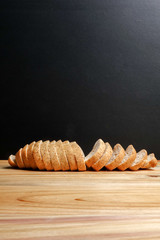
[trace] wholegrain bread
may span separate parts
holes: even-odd
[[[27,152],[29,153],[27,153],[28,161],[28,162],[31,168],[33,169],[37,169],[37,166],[33,156],[33,150],[35,143],[35,141],[33,142],[30,144],[29,144]]]
[[[40,149],[41,149],[42,140],[41,140],[37,142],[36,142],[33,148],[33,156],[36,164],[39,170],[45,170],[45,166],[43,162]]]
[[[144,163],[147,158],[147,151],[144,149],[143,149],[137,153],[136,156],[135,160],[134,161],[129,168],[130,170],[134,170],[135,171],[139,169]]]
[[[31,167],[28,160],[28,155],[27,157],[28,153],[28,144],[26,144],[22,149],[22,157],[24,164],[27,169],[30,168],[31,168]]]
[[[119,166],[122,161],[122,159],[123,159],[125,155],[125,151],[123,147],[119,144],[119,143],[115,145],[113,151],[113,152],[111,157],[105,166],[107,169],[108,170],[113,170]]]
[[[60,140],[56,142],[56,148],[58,157],[61,165],[61,169],[64,171],[66,171],[70,169],[69,166],[67,158],[64,150],[63,145],[61,140]]]
[[[24,169],[22,168],[26,168],[25,167],[22,157],[22,148],[20,148],[18,152],[16,154],[16,162],[18,167]]]
[[[63,144],[64,150],[66,154],[67,158],[70,168],[71,171],[74,171],[78,169],[76,160],[71,146],[69,141],[64,141]]]
[[[17,167],[22,169],[27,168],[37,169],[42,170],[53,170],[57,171],[61,170],[65,171],[69,170],[74,171],[74,170],[85,171],[86,167],[91,168],[97,171],[101,170],[104,166],[108,170],[113,170],[117,168],[122,171],[129,169],[131,170],[146,169],[156,166],[158,161],[153,153],[147,156],[147,150],[143,149],[137,153],[133,146],[129,145],[125,151],[120,144],[116,144],[113,150],[109,143],[104,143],[102,139],[99,139],[94,145],[92,150],[85,158],[85,156],[80,146],[75,142],[69,142],[68,140],[63,142],[60,140],[56,142],[55,140],[51,142],[49,141],[42,142],[42,140],[28,144],[27,144],[17,152],[15,156],[11,154],[8,159],[8,163],[13,167]]]
[[[52,164],[51,163],[50,156],[48,148],[50,141],[45,141],[43,142],[42,143],[40,149],[43,163],[44,163],[46,171],[47,170],[53,170]]]
[[[60,163],[56,148],[56,142],[54,139],[51,143],[50,141],[48,148],[50,156],[51,164],[52,164],[53,170],[57,171],[62,170],[61,167],[61,163]]]
[[[126,150],[124,158],[123,157],[122,161],[118,167],[119,170],[123,171],[127,169],[127,168],[131,166],[134,161],[136,157],[136,151],[133,146],[134,145],[129,145]]]
[[[112,148],[108,142],[107,141],[105,150],[101,157],[97,160],[97,162],[92,165],[92,168],[97,171],[98,171],[104,167],[107,163],[111,157],[113,152]]]
[[[10,155],[8,159],[8,163],[13,167],[17,167],[16,159],[15,155]]]
[[[106,146],[102,139],[98,139],[94,145],[92,150],[85,158],[85,163],[88,168],[90,168],[93,164],[97,162],[103,154],[105,150]]]
[[[79,145],[75,142],[72,142],[70,143],[75,157],[77,163],[78,169],[78,171],[85,171],[86,169],[85,160],[85,156],[82,150]]]
[[[141,167],[142,168],[147,169],[153,167],[155,167],[156,166],[158,162],[154,154],[155,153],[152,153],[148,155],[147,159],[146,159]]]

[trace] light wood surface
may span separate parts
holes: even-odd
[[[117,171],[104,171],[96,172],[92,171],[80,172],[58,172],[36,171],[13,169],[8,165],[7,161],[0,160],[0,239],[27,240],[40,240],[85,239],[89,240],[110,239],[160,239],[160,164],[153,170],[143,170],[134,172],[128,171],[123,172]]]

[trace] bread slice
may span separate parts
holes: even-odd
[[[104,167],[107,163],[111,157],[113,152],[112,148],[108,142],[107,141],[105,150],[103,154],[97,161],[97,162],[92,165],[92,168],[97,171],[98,171]]]
[[[27,169],[32,167],[30,165],[29,163],[27,153],[28,155],[28,144],[26,144],[22,149],[22,157],[24,164]]]
[[[69,141],[64,141],[63,144],[64,150],[66,154],[70,168],[71,171],[74,171],[78,169],[77,163],[75,157],[71,146]]]
[[[50,156],[48,148],[50,141],[44,141],[46,142],[42,142],[40,149],[43,162],[45,166],[45,169],[48,170],[53,170],[53,168],[50,160]]]
[[[55,141],[50,142],[48,148],[50,156],[51,163],[53,168],[53,170],[57,171],[61,170],[61,164],[58,157],[56,147],[56,141],[54,140]]]
[[[131,165],[134,161],[136,157],[136,151],[133,146],[134,145],[129,145],[126,150],[124,158],[123,157],[122,161],[118,167],[119,170],[123,171],[127,169],[127,168],[131,166]]]
[[[144,149],[143,149],[137,153],[136,156],[135,160],[134,161],[129,168],[131,170],[135,170],[135,171],[139,169],[143,164],[147,158],[147,151]]]
[[[8,163],[13,167],[17,167],[16,159],[15,155],[10,155],[8,159]]]
[[[78,169],[78,171],[85,171],[86,169],[85,160],[85,156],[82,150],[79,145],[75,142],[72,142],[70,143],[75,157],[77,163]]]
[[[22,148],[20,148],[18,152],[16,154],[16,162],[19,168],[23,168],[21,169],[25,168],[25,167],[22,157]]]
[[[58,157],[61,165],[61,169],[64,171],[71,169],[69,167],[69,166],[67,158],[64,150],[63,145],[61,140],[60,140],[56,142],[56,148]]]
[[[97,161],[103,154],[105,150],[106,146],[102,139],[98,139],[94,145],[92,150],[85,158],[85,163],[88,168],[90,168],[93,164],[97,162]]]
[[[35,141],[33,142],[30,144],[29,144],[27,152],[28,162],[31,168],[33,169],[37,169],[37,166],[33,156],[33,150],[35,143]]]
[[[149,154],[147,158],[142,165],[141,168],[147,169],[148,168],[155,167],[156,166],[158,162],[156,158],[155,157],[154,153],[150,153],[152,154]]]
[[[125,151],[123,147],[119,144],[119,143],[115,145],[113,151],[113,152],[111,157],[105,166],[107,169],[108,170],[113,170],[119,166],[122,161],[122,159],[123,159],[125,155]]]
[[[43,162],[40,149],[41,149],[42,140],[41,140],[37,142],[36,142],[33,148],[33,157],[37,166],[39,170],[45,170],[45,166]]]

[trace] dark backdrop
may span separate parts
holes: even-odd
[[[1,53],[2,59],[1,68],[1,89],[0,93],[1,101],[1,139],[0,146],[1,158],[7,158],[9,154],[14,153],[21,147],[34,140],[61,139],[76,140],[81,146],[86,154],[90,151],[93,144],[99,137],[113,145],[119,142],[125,147],[132,143],[138,151],[142,148],[146,148],[150,152],[155,152],[157,159],[160,155],[160,129],[159,125],[160,119],[160,0],[154,0],[65,0],[41,0],[37,1],[17,0],[12,1],[2,0],[0,4],[1,19],[0,23],[1,29]]]

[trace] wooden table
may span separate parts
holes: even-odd
[[[134,172],[128,171],[123,172],[117,171],[110,172],[106,171],[96,172],[92,171],[82,172],[56,172],[36,171],[13,169],[9,167],[7,161],[0,160],[0,239],[42,240],[83,239],[91,240],[108,239],[160,239],[160,165],[153,170],[143,170]]]

